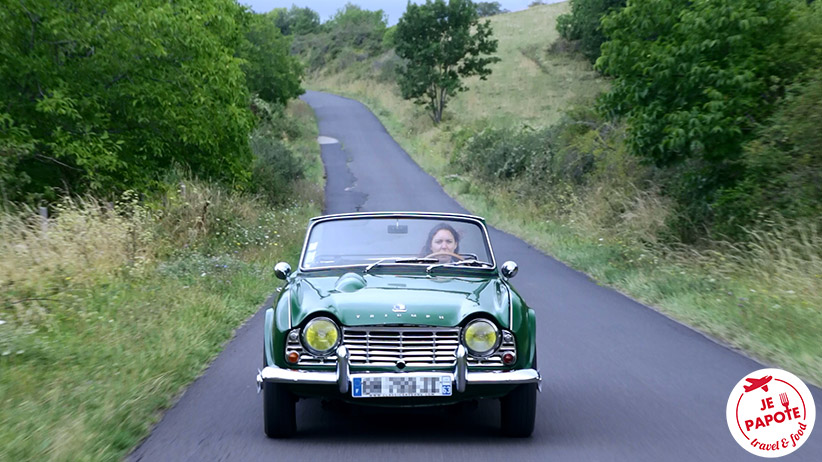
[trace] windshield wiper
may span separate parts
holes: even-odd
[[[455,262],[432,264],[426,268],[426,273],[430,273],[432,269],[440,267],[463,266],[490,267],[489,268],[494,266],[491,263],[483,261],[471,259],[472,260],[463,260]]]
[[[439,261],[434,258],[403,258],[391,257],[381,259],[369,265],[364,269],[363,273],[366,274],[372,269],[376,266],[386,262],[399,263],[435,263]]]

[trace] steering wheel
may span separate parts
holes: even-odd
[[[457,259],[461,261],[465,259],[464,257],[458,254],[446,251],[442,251],[438,252],[435,252],[428,255],[424,258],[430,258],[438,256],[445,255],[450,256]]]

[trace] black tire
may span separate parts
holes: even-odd
[[[523,438],[531,436],[533,432],[535,423],[536,407],[537,383],[525,384],[519,386],[507,395],[501,399],[501,426],[503,434],[507,436]]]
[[[291,393],[288,392],[282,384],[272,383],[265,383],[263,387],[264,411],[264,426],[265,434],[270,438],[288,438],[293,436],[296,431],[296,401]]]

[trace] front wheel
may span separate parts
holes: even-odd
[[[503,434],[512,437],[529,437],[533,433],[535,421],[536,405],[537,383],[520,385],[507,395],[501,399],[501,426]]]
[[[270,438],[287,438],[293,436],[296,431],[296,401],[291,393],[288,392],[282,384],[272,383],[265,383],[263,387],[264,411],[264,426],[265,434]]]

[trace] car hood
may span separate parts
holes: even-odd
[[[350,326],[403,324],[408,325],[457,326],[468,316],[478,312],[483,312],[497,319],[500,326],[507,326],[509,316],[508,291],[496,275],[483,277],[408,276],[347,273],[341,276],[297,276],[290,286],[292,325],[299,325],[307,317],[317,312],[326,312],[334,316],[344,325]]]

